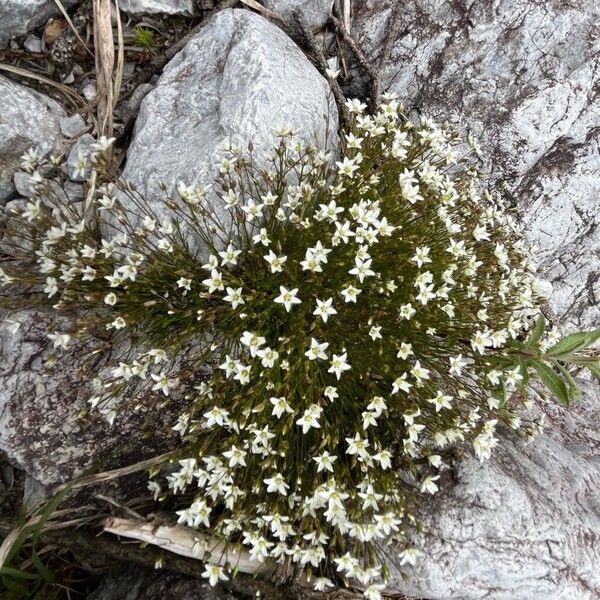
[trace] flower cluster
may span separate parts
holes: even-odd
[[[293,131],[282,129],[273,150],[258,162],[252,150],[227,149],[212,188],[180,183],[161,215],[154,214],[131,187],[117,179],[98,188],[93,218],[79,208],[52,203],[52,185],[40,174],[37,155],[23,159],[35,179],[37,196],[15,212],[25,228],[11,242],[20,250],[0,273],[5,286],[18,285],[51,300],[56,311],[76,315],[73,329],[48,332],[53,347],[67,349],[82,339],[97,338],[99,347],[126,348],[114,364],[97,374],[92,402],[113,422],[126,398],[167,402],[175,395],[185,398],[185,409],[173,427],[182,438],[177,457],[150,486],[156,498],[181,497],[178,523],[205,530],[235,548],[246,548],[253,560],[299,565],[311,578],[316,590],[326,590],[343,581],[359,582],[368,598],[379,598],[389,572],[381,557],[397,556],[400,564],[414,563],[417,554],[407,541],[415,523],[413,510],[421,497],[437,493],[450,446],[467,441],[483,461],[497,444],[496,429],[502,423],[528,437],[540,430],[540,421],[522,421],[517,413],[530,374],[543,368],[533,359],[557,340],[542,337],[541,297],[530,252],[500,196],[479,188],[476,169],[468,157],[478,150],[474,141],[464,145],[455,131],[424,118],[415,124],[405,118],[397,101],[389,97],[374,116],[358,101],[347,102],[353,121],[343,140],[341,157],[335,157],[297,139]],[[209,564],[204,574],[212,584],[228,578],[229,563]],[[108,146],[104,143],[92,163],[102,162]],[[524,340],[536,317],[541,324]]]

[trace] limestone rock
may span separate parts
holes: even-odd
[[[60,125],[61,131],[65,137],[73,137],[83,129],[86,127],[86,122],[80,114],[76,113],[70,116],[65,117],[60,120]]]
[[[122,11],[131,14],[163,14],[189,16],[193,16],[199,13],[195,0],[122,0],[119,4]]]
[[[48,18],[59,14],[59,10],[57,4],[52,0],[3,0],[0,4],[0,48],[5,46],[11,38],[24,34],[37,27],[45,23]],[[77,4],[79,0],[62,0],[62,4],[67,9]]]
[[[130,409],[121,411],[111,428],[98,412],[85,412],[92,393],[90,382],[107,357],[100,356],[91,364],[84,359],[90,356],[90,348],[83,344],[72,352],[55,352],[46,334],[50,322],[50,315],[44,311],[24,310],[14,315],[0,314],[2,325],[0,329],[0,451],[5,453],[9,460],[42,485],[48,486],[67,480],[89,468],[99,471],[124,466],[161,453],[172,439],[168,434],[168,423],[176,420],[177,405],[167,409],[168,415]],[[16,322],[21,324],[13,335],[10,330]]]
[[[419,0],[403,5],[398,39],[394,39],[382,86],[397,93],[408,107],[440,120],[448,120],[474,132],[481,142],[491,182],[507,181],[507,193],[521,209],[530,239],[540,244],[544,268],[557,290],[550,303],[558,315],[566,313],[565,328],[590,327],[599,322],[598,281],[599,264],[597,227],[600,219],[598,200],[599,163],[597,155],[598,125],[600,121],[600,34],[600,5],[593,0],[570,3],[500,0],[460,3]],[[355,4],[354,34],[376,65],[386,36],[391,2],[369,0]]]
[[[162,179],[172,191],[178,182],[211,184],[215,175],[223,147],[229,142],[243,144],[244,149],[251,140],[257,158],[275,144],[274,129],[286,124],[299,131],[299,135],[322,146],[333,144],[337,127],[337,112],[325,81],[297,47],[282,31],[262,17],[249,11],[228,9],[218,12],[199,33],[166,67],[155,89],[146,96],[142,102],[123,175],[125,179],[134,183],[155,211],[165,213],[162,194],[156,184]],[[214,206],[225,223],[229,217],[219,200]]]
[[[597,567],[600,561],[600,469],[595,450],[600,442],[596,424],[600,415],[600,392],[596,383],[580,382],[584,395],[573,407],[565,409],[553,403],[541,405],[546,415],[546,426],[543,433],[527,446],[515,435],[505,434],[488,462],[480,463],[473,458],[463,457],[457,467],[454,483],[444,482],[440,492],[423,503],[421,516],[427,532],[414,538],[414,545],[423,553],[415,567],[400,567],[407,579],[402,582],[397,572],[393,589],[430,600],[548,600],[593,600],[600,594],[600,577]]]
[[[60,125],[60,118],[64,116],[62,108],[52,99],[0,75],[0,129],[0,201],[6,200],[14,192],[13,175],[20,167],[20,156],[31,147],[37,147],[42,154],[49,153],[61,138]]]
[[[324,27],[330,17],[333,5],[333,0],[263,0],[262,4],[267,8],[274,12],[293,25],[294,21],[294,13],[297,9],[301,13],[308,26],[314,28],[320,28]]]

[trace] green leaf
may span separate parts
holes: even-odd
[[[533,366],[538,374],[541,380],[562,405],[569,406],[570,400],[567,386],[558,373],[557,373],[545,363],[540,361],[532,361]]]
[[[0,568],[0,575],[8,576],[14,579],[20,579],[35,580],[40,579],[38,575],[24,571],[8,566],[3,566],[5,567]]]
[[[599,379],[600,379],[600,364],[596,363],[591,363],[585,365],[587,369],[589,369],[592,374]]]
[[[573,377],[565,367],[557,362],[555,362],[555,366],[560,372],[567,386],[567,389],[570,402],[577,398],[580,392],[577,383]]]
[[[580,350],[587,348],[595,342],[600,339],[600,329],[594,331],[573,333],[565,337],[552,347],[545,352],[549,356],[558,356],[567,355]]]
[[[530,337],[525,341],[524,346],[526,348],[531,348],[535,346],[540,340],[545,330],[546,322],[544,315],[540,313],[538,317],[535,325],[531,333]]]
[[[36,550],[32,550],[31,559],[33,564],[43,579],[45,583],[49,584],[53,584],[55,579],[54,575],[50,569],[42,562],[35,551]]]

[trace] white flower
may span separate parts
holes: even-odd
[[[232,445],[230,451],[223,452],[223,456],[229,460],[229,467],[232,468],[239,465],[242,466],[247,466],[245,461],[245,457],[247,454],[247,452],[243,450],[238,448],[234,445]]]
[[[366,108],[366,104],[362,103],[359,99],[346,99],[345,105],[349,112],[357,114],[362,114]]]
[[[261,359],[261,363],[263,367],[268,368],[272,368],[279,357],[279,352],[267,347],[256,352],[257,356]]]
[[[202,574],[202,578],[208,579],[211,586],[215,586],[219,581],[225,581],[229,580],[228,576],[224,572],[223,567],[217,565],[211,564],[206,564],[205,570]]]
[[[41,212],[41,200],[36,198],[35,202],[28,202],[25,209],[22,213],[22,217],[26,218],[28,222],[31,222],[38,218]]]
[[[262,211],[263,205],[259,203],[257,204],[251,197],[245,206],[242,206],[242,210],[246,213],[246,219],[249,221],[253,221],[254,219],[262,216]]]
[[[318,473],[325,470],[330,472],[334,472],[333,466],[333,462],[337,461],[337,456],[332,455],[327,451],[325,451],[320,455],[312,458],[318,464],[317,471]]]
[[[438,485],[434,482],[439,479],[439,475],[434,476],[429,476],[424,479],[421,485],[420,490],[422,493],[427,492],[433,495],[439,490]]]
[[[265,206],[270,206],[274,205],[278,198],[278,197],[269,190],[266,195],[262,195],[261,198]]]
[[[159,364],[167,361],[167,355],[165,351],[161,349],[151,349],[151,350],[147,352],[148,356],[152,357],[153,359],[154,364]]]
[[[375,396],[371,401],[367,407],[367,410],[371,410],[376,417],[379,417],[383,411],[387,408],[385,401],[381,396]]]
[[[372,259],[363,260],[356,256],[355,259],[355,264],[356,266],[349,271],[349,274],[356,275],[362,284],[365,278],[365,277],[374,276],[375,272],[370,269],[372,261]]]
[[[211,410],[203,414],[203,415],[206,420],[206,427],[209,428],[216,424],[216,425],[223,426],[227,420],[229,414],[227,410],[219,408],[215,406]]]
[[[383,498],[383,494],[377,493],[374,490],[371,484],[369,484],[365,492],[359,492],[358,495],[363,500],[362,509],[367,510],[368,508],[372,508],[375,510],[379,509],[378,505],[378,501]]]
[[[492,339],[487,331],[483,332],[477,331],[475,335],[471,341],[472,348],[477,351],[481,354],[484,354],[486,347],[492,346]]]
[[[407,563],[414,566],[418,557],[422,553],[413,547],[409,547],[399,553],[400,565],[403,565]]]
[[[361,290],[351,285],[349,285],[340,291],[341,295],[344,297],[344,301],[348,303],[352,302],[356,303],[358,294],[360,294]]]
[[[415,250],[415,254],[410,260],[416,264],[420,268],[426,263],[430,263],[433,261],[429,258],[430,248],[426,246],[421,247],[417,247]]]
[[[108,305],[113,306],[115,305],[117,301],[117,297],[115,293],[113,292],[108,293],[110,294],[105,295],[104,299],[104,303]]]
[[[280,418],[285,412],[290,413],[294,412],[284,397],[271,397],[270,402],[273,406],[272,414],[278,418]]]
[[[142,224],[145,229],[150,232],[154,231],[154,230],[156,226],[156,220],[150,217],[151,216],[147,216],[143,218]]]
[[[450,366],[450,370],[448,371],[452,374],[459,376],[461,375],[463,367],[467,366],[467,361],[463,358],[462,354],[458,354],[457,356],[449,358]]]
[[[407,381],[407,373],[403,373],[402,375],[394,380],[392,388],[392,394],[396,394],[400,390],[404,391],[404,392],[408,393],[413,386],[412,384]]]
[[[414,367],[410,371],[413,377],[419,382],[423,380],[429,379],[429,370],[428,370],[420,366],[420,361],[416,360]]]
[[[339,381],[343,372],[350,369],[351,367],[347,362],[347,353],[345,352],[340,355],[333,354],[330,367],[328,370],[329,373],[334,373]]]
[[[325,323],[331,315],[337,314],[337,310],[332,306],[333,298],[329,298],[328,300],[322,301],[318,299],[316,300],[317,304],[317,307],[313,313],[316,316],[320,316]]]
[[[500,382],[500,378],[502,374],[501,372],[495,369],[492,369],[486,374],[486,378],[489,380],[492,385],[498,385]]]
[[[304,411],[303,416],[296,421],[296,424],[302,427],[303,434],[305,434],[312,428],[320,428],[319,419],[323,409],[319,406],[314,404]]]
[[[374,341],[378,339],[382,339],[381,331],[382,327],[378,325],[373,325],[375,326],[372,326],[369,332],[369,335],[372,339]]]
[[[363,459],[368,458],[369,455],[367,450],[366,450],[369,445],[369,440],[365,438],[361,438],[357,431],[354,438],[345,438],[348,447],[345,454],[352,455],[356,455]]]
[[[50,298],[55,295],[58,291],[57,279],[53,277],[46,277],[46,284],[43,290],[48,296]]]
[[[237,265],[237,257],[241,254],[241,250],[236,250],[232,244],[229,244],[226,250],[219,252],[220,257],[221,255],[222,260],[221,264],[224,266],[228,264],[233,265]]]
[[[222,275],[214,268],[211,272],[211,277],[202,281],[202,284],[209,288],[209,293],[212,293],[217,290],[222,291],[225,287],[223,281]]]
[[[433,467],[438,468],[441,466],[442,462],[441,456],[436,454],[428,456],[428,461]]]
[[[263,258],[269,263],[272,273],[282,272],[282,268],[287,259],[287,256],[278,257],[273,251],[269,251],[268,255],[264,255]]]
[[[402,305],[401,305],[399,313],[402,318],[408,320],[409,320],[416,314],[416,310],[414,309],[410,303]]]
[[[150,481],[148,484],[147,488],[151,493],[153,496],[153,500],[157,501],[161,493],[161,487],[159,483],[155,481]]]
[[[337,388],[336,388],[332,386],[327,386],[324,391],[324,396],[326,397],[332,402],[339,397],[339,396],[337,392]]]
[[[268,246],[269,246],[271,242],[268,236],[266,228],[261,228],[258,234],[253,235],[253,242],[256,244],[260,243],[267,247]]]
[[[324,592],[331,587],[335,587],[334,583],[326,577],[319,577],[315,578],[313,586],[314,590]],[[337,75],[333,77],[328,73],[329,78],[335,78]],[[340,73],[337,70],[336,73]]]
[[[301,299],[297,298],[298,288],[296,288],[289,290],[283,286],[280,286],[280,294],[273,302],[283,304],[287,312],[290,312],[293,305],[301,303]]]
[[[227,294],[228,295],[224,296],[223,300],[231,303],[233,309],[234,309],[241,305],[246,304],[242,296],[242,287],[235,289],[227,286],[226,290]]]
[[[408,343],[402,342],[400,347],[397,353],[397,357],[406,360],[409,356],[414,354],[412,350],[412,344]]]
[[[508,370],[505,375],[505,381],[508,388],[512,389],[516,386],[518,382],[523,380],[523,375],[520,374],[520,366],[517,366],[511,370]]]
[[[315,338],[311,338],[311,346],[309,350],[305,354],[310,360],[314,360],[318,359],[327,360],[328,356],[325,352],[329,345],[327,342],[319,343]]]
[[[285,483],[283,475],[278,472],[274,477],[265,479],[263,481],[267,486],[267,493],[278,493],[282,495],[287,496],[287,490],[289,489],[289,485]]]
[[[71,343],[71,336],[67,333],[49,333],[48,338],[52,341],[55,348],[63,348],[66,350],[69,346],[70,341]]]
[[[236,373],[232,379],[239,380],[240,384],[244,385],[250,382],[250,376],[251,366],[238,363],[236,366]]]
[[[108,329],[113,328],[117,330],[119,330],[123,328],[127,325],[125,320],[121,317],[117,317],[116,319],[109,324],[107,326]]]
[[[191,291],[191,283],[192,283],[191,279],[182,277],[176,282],[178,287],[178,288],[182,288],[188,291]]]
[[[342,207],[338,206],[335,200],[331,200],[328,205],[320,204],[321,214],[330,221],[333,222],[337,221],[338,215],[346,210]]]
[[[356,159],[350,159],[345,156],[342,162],[336,162],[336,166],[338,167],[338,171],[340,175],[345,176],[351,178],[354,176],[354,172],[360,167],[356,163]]]
[[[152,387],[152,391],[156,391],[160,390],[165,396],[169,396],[170,390],[177,386],[178,382],[177,378],[170,379],[164,372],[159,375],[153,374],[151,375],[152,379],[157,383]]]
[[[438,391],[435,397],[427,400],[428,402],[432,403],[435,407],[436,413],[440,411],[443,408],[451,409],[451,405],[450,403],[453,398],[449,395],[445,395],[440,391]]]
[[[239,360],[234,359],[227,354],[223,363],[219,367],[220,369],[225,371],[226,378],[228,378],[232,375],[237,372],[237,367],[239,364]]]

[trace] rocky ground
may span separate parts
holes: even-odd
[[[563,331],[600,325],[600,6],[594,1],[487,0],[446,2],[438,0],[340,2],[332,23],[333,0],[266,0],[261,3],[182,0],[120,0],[125,39],[125,74],[113,125],[124,175],[155,201],[159,180],[208,181],[218,147],[226,141],[252,140],[256,148],[266,147],[274,125],[289,124],[326,145],[335,146],[340,114],[324,72],[325,64],[341,68],[340,87],[349,96],[367,97],[377,91],[396,91],[411,112],[453,121],[480,139],[490,184],[500,186],[521,219],[529,239],[539,246],[543,276],[552,286],[549,315]],[[417,566],[396,571],[392,591],[430,599],[594,599],[600,595],[598,423],[600,394],[596,383],[584,383],[584,396],[569,411],[547,408],[548,432],[526,447],[508,434],[490,462],[480,466],[471,456],[457,457],[452,484],[423,510],[426,534],[416,541],[423,555]],[[0,330],[0,450],[8,463],[20,469],[34,497],[88,468],[128,465],[168,448],[169,439],[135,439],[143,416],[125,414],[111,431],[99,417],[82,416],[84,370],[44,372],[50,354],[43,335],[43,313],[16,315],[25,325],[16,336]],[[28,194],[26,177],[19,170],[19,156],[30,147],[65,152],[73,161],[87,149],[94,126],[93,102],[96,86],[93,56],[84,48],[51,0],[5,0],[0,7],[0,205],[9,206]],[[106,578],[90,598],[228,598],[241,592],[210,591],[180,574],[176,583],[153,573],[125,571]],[[63,1],[80,38],[92,49],[91,2]],[[83,184],[73,175],[71,200],[83,197]],[[152,32],[152,43],[141,42],[139,28]]]

